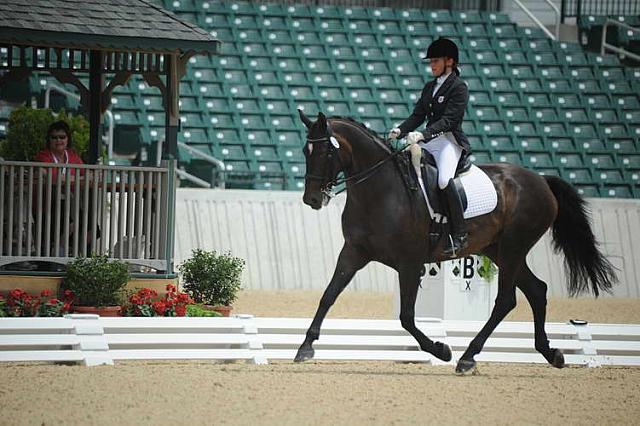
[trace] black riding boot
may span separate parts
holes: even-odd
[[[453,180],[454,179],[450,179],[448,184],[443,190],[448,207],[449,213],[448,219],[450,224],[451,240],[445,243],[444,255],[450,257],[455,257],[466,247],[467,239],[467,233],[463,215],[464,214],[462,202]]]

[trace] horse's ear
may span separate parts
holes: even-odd
[[[318,118],[317,122],[319,126],[319,128],[323,130],[327,128],[328,123],[327,121],[327,117],[321,112],[318,113]]]
[[[304,113],[302,109],[298,109],[299,114],[300,118],[306,127],[309,129],[313,123],[312,122]]]

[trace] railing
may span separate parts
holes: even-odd
[[[242,360],[258,364],[281,360],[293,360],[312,319],[284,318],[254,318],[250,314],[227,318],[147,318],[139,317],[111,318],[88,314],[73,314],[60,318],[0,318],[0,362],[46,361],[51,362],[69,361],[91,365],[111,364],[123,360]],[[421,350],[414,338],[405,331],[397,320],[328,319],[323,323],[321,336],[315,344],[315,360],[402,361],[429,363],[435,365],[454,364],[485,323],[477,321],[443,321],[433,318],[416,318],[416,325],[427,337],[449,344],[453,352],[453,361],[446,363]],[[611,365],[640,366],[640,326],[628,324],[590,324],[578,325],[546,322],[545,329],[549,336],[551,346],[563,350],[566,364],[593,367]],[[476,360],[482,362],[547,363],[535,349],[533,322],[502,322],[494,331]]]
[[[629,57],[636,60],[636,61],[640,61],[640,56],[625,49],[606,43],[607,31],[607,27],[611,24],[616,25],[630,31],[636,32],[640,32],[640,28],[633,27],[613,19],[607,18],[603,27],[602,33],[601,50],[601,55],[604,56],[606,49]]]
[[[555,34],[551,33],[541,21],[519,0],[513,0],[514,3],[550,38],[555,41],[559,39],[560,27],[560,18],[561,14],[560,11],[555,4],[554,4],[549,0],[545,0],[546,3],[551,6],[556,16],[555,21]]]
[[[640,3],[636,0],[562,0],[561,7],[561,20],[564,24],[565,18],[575,17],[579,21],[581,16],[587,15],[608,16],[631,15],[636,15],[640,14]]]
[[[169,168],[63,164],[0,161],[0,266],[23,261],[46,261],[65,264],[77,256],[103,254],[145,267],[167,272],[172,260],[172,225],[169,193],[175,189],[170,183]]]

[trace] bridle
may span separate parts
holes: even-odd
[[[305,173],[305,181],[310,180],[320,180],[320,191],[329,199],[347,190],[346,186],[334,194],[331,191],[332,187],[348,182],[355,181],[354,186],[359,184],[365,181],[376,173],[381,166],[393,159],[404,151],[401,149],[393,152],[367,169],[353,175],[341,178],[331,176],[332,173],[333,157],[337,156],[340,163],[339,171],[346,172],[344,165],[336,147],[330,139],[334,137],[330,127],[328,125],[327,130],[327,135],[319,138],[306,138],[307,144],[323,143],[327,143],[327,154],[325,158],[324,170],[323,175],[316,175]]]

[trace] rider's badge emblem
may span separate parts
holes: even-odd
[[[444,96],[439,96],[437,100],[439,102],[437,103],[442,103],[444,100]]]

